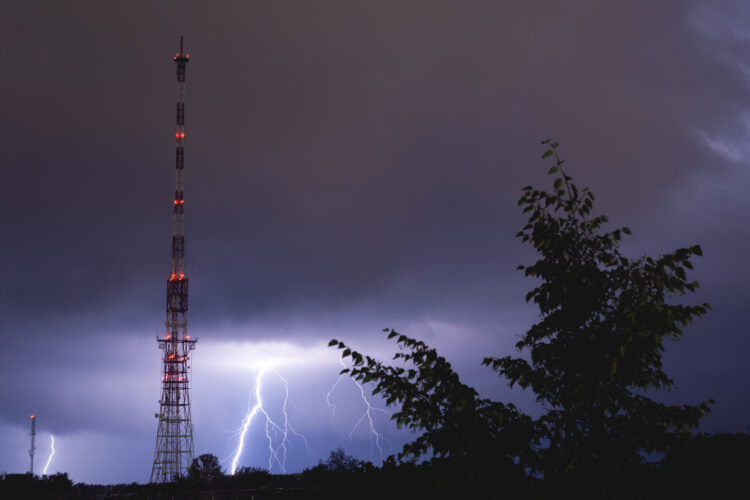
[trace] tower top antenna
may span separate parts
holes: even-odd
[[[184,63],[189,61],[190,55],[185,53],[184,48],[184,41],[183,36],[180,36],[180,43],[179,52],[175,54],[173,60],[179,63]]]

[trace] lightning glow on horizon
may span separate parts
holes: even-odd
[[[248,412],[242,422],[241,426],[238,430],[238,444],[233,457],[229,474],[234,475],[244,448],[246,435],[253,420],[259,414],[265,418],[265,433],[268,443],[269,456],[268,463],[268,470],[272,470],[273,464],[277,464],[282,473],[286,473],[287,446],[289,442],[289,433],[293,434],[302,440],[308,454],[312,456],[308,441],[303,435],[296,431],[289,421],[287,410],[288,405],[294,406],[289,400],[288,381],[275,370],[270,370],[282,381],[284,388],[284,397],[281,412],[283,416],[283,422],[279,424],[274,421],[264,407],[261,393],[263,377],[269,369],[263,368],[258,373],[255,380],[255,389],[254,394],[255,404]],[[276,446],[273,442],[276,437]]]
[[[51,440],[51,451],[45,466],[43,470],[43,475],[46,475],[52,459],[55,453],[54,442],[54,436],[50,434]]]

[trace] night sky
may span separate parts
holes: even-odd
[[[655,255],[698,243],[706,255],[693,261],[702,288],[685,302],[711,302],[713,311],[690,326],[681,342],[668,344],[664,361],[677,389],[657,397],[679,403],[718,401],[701,430],[745,431],[750,421],[750,342],[746,328],[750,195],[750,9],[745,2],[682,2],[321,1],[269,2],[3,2],[0,17],[0,336],[0,473],[28,470],[29,413],[38,415],[37,464],[44,465],[53,433],[58,449],[48,472],[68,471],[75,482],[146,482],[151,471],[160,385],[160,361],[155,336],[163,332],[174,178],[175,71],[172,59],[182,34],[188,51],[185,155],[186,267],[190,282],[190,333],[200,339],[194,355],[192,391],[196,454],[215,453],[227,468],[258,372],[267,366],[263,397],[272,416],[281,415],[282,376],[289,380],[289,420],[310,444],[291,437],[286,471],[302,471],[339,446],[359,458],[380,462],[365,423],[353,430],[365,406],[355,385],[346,378],[326,397],[340,370],[338,352],[325,346],[334,337],[387,361],[395,348],[380,330],[389,326],[434,345],[482,395],[514,402],[532,415],[539,411],[531,394],[513,388],[480,363],[483,356],[514,354],[513,344],[539,316],[523,297],[535,284],[515,269],[536,256],[514,236],[526,221],[516,204],[523,185],[548,186],[540,139],[553,136],[574,180],[597,194],[596,210],[634,231],[622,248],[627,255]],[[268,447],[260,420],[250,430],[240,465],[268,467]],[[387,439],[385,455],[397,452],[410,435],[376,410],[374,425]]]

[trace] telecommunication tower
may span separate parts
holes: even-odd
[[[162,353],[162,364],[160,410],[155,416],[158,420],[158,429],[150,483],[160,483],[173,481],[177,475],[184,474],[192,461],[193,451],[193,428],[191,416],[189,377],[190,373],[190,355],[198,340],[190,337],[187,332],[188,280],[185,274],[184,257],[185,245],[184,226],[184,146],[185,130],[184,123],[185,72],[190,55],[183,52],[183,40],[181,36],[179,52],[174,57],[177,69],[176,157],[176,171],[172,231],[171,271],[167,280],[166,331],[163,337],[156,337]]]
[[[34,470],[34,463],[35,443],[36,429],[35,431],[36,418],[34,414],[30,415],[31,425],[31,430],[30,434],[31,438],[31,445],[29,450],[30,460],[30,474],[34,475],[33,474]]]

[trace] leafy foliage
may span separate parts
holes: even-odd
[[[547,479],[561,478],[611,484],[597,493],[611,492],[612,480],[627,476],[632,478],[645,471],[647,453],[665,453],[687,440],[713,401],[692,405],[666,405],[647,396],[650,390],[670,390],[674,383],[663,370],[662,356],[666,340],[680,340],[683,328],[710,309],[709,304],[681,305],[674,300],[696,290],[700,283],[687,280],[687,271],[692,269],[691,257],[702,255],[699,245],[655,257],[626,258],[620,251],[621,240],[632,232],[626,227],[605,231],[606,216],[592,216],[594,196],[587,188],[579,189],[564,169],[555,143],[545,139],[546,150],[541,157],[555,160],[548,173],[553,177],[551,192],[526,186],[519,203],[530,219],[517,236],[536,250],[540,258],[532,265],[518,267],[539,283],[525,297],[539,306],[541,320],[527,331],[516,345],[527,357],[487,357],[483,361],[511,383],[533,390],[546,412],[534,422],[511,405],[480,398],[474,389],[462,383],[447,361],[422,342],[388,329],[389,338],[395,338],[401,350],[393,358],[410,368],[386,365],[333,339],[330,344],[352,360],[353,369],[341,371],[364,383],[374,382],[373,394],[384,393],[387,404],[401,408],[391,416],[398,423],[421,435],[398,455],[400,459],[428,456],[459,459],[466,463],[514,466],[540,473]]]
[[[217,482],[223,478],[223,473],[218,458],[212,454],[201,454],[198,458],[194,458],[187,472],[187,480],[193,484],[198,485],[207,485]]]
[[[343,448],[339,447],[335,451],[331,451],[328,459],[325,463],[326,470],[333,472],[354,472],[361,468],[361,462],[353,456],[346,454]]]
[[[272,481],[272,474],[266,469],[255,467],[239,467],[232,476],[224,476],[224,482],[227,486],[249,488],[258,488],[270,484]]]
[[[514,468],[522,455],[530,451],[529,444],[532,440],[530,419],[520,414],[514,406],[480,398],[475,390],[462,382],[445,358],[424,343],[391,330],[385,330],[390,338],[394,338],[402,350],[393,358],[414,367],[389,366],[352,350],[341,341],[333,340],[328,344],[343,350],[341,356],[352,358],[353,368],[341,371],[364,383],[374,381],[376,385],[373,394],[384,393],[387,405],[398,405],[400,409],[391,416],[397,425],[421,433],[414,442],[406,444],[398,458],[412,460],[431,455],[438,459],[447,459],[453,461],[470,462],[474,465],[491,466],[503,465]]]
[[[632,259],[621,254],[619,246],[623,236],[632,232],[626,227],[605,232],[602,227],[608,220],[604,215],[592,216],[594,195],[587,189],[579,189],[565,172],[555,144],[546,139],[547,150],[542,157],[552,157],[555,162],[548,173],[555,177],[551,192],[525,187],[519,203],[529,215],[528,222],[516,236],[534,247],[540,257],[532,266],[519,266],[527,276],[539,279],[539,284],[525,296],[539,306],[541,321],[531,327],[517,344],[517,349],[530,353],[530,360],[510,357],[486,358],[484,364],[489,365],[514,384],[531,389],[549,411],[536,422],[539,436],[547,445],[540,450],[540,467],[548,476],[572,470],[601,473],[631,468],[643,463],[643,452],[664,452],[678,435],[688,433],[709,410],[707,402],[692,406],[672,406],[657,402],[645,395],[649,389],[669,390],[674,383],[663,371],[662,358],[665,340],[679,340],[686,325],[709,310],[709,304],[689,306],[675,304],[673,299],[694,291],[700,284],[686,280],[686,271],[693,268],[690,258],[702,254],[699,246],[678,249],[670,254]]]
[[[270,472],[266,469],[260,467],[248,466],[244,466],[238,468],[232,476],[239,477],[261,477],[268,478],[271,476]]]

